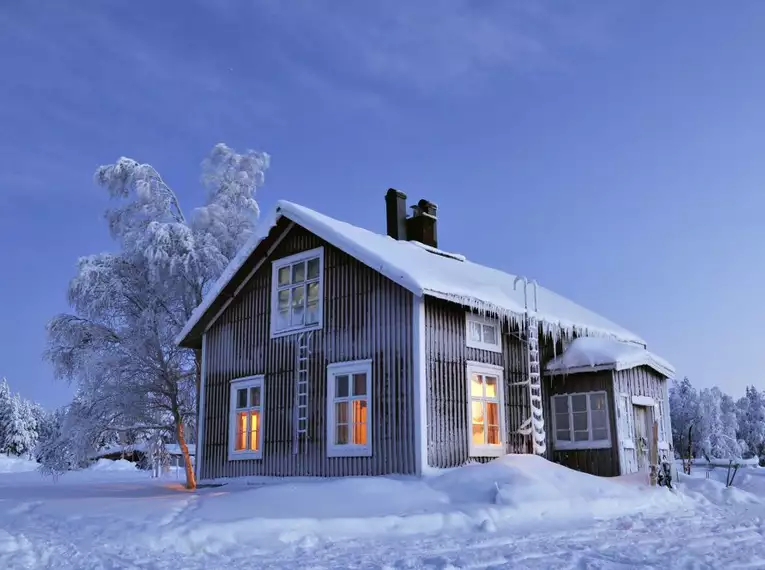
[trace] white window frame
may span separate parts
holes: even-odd
[[[270,331],[271,339],[301,332],[321,329],[323,325],[324,287],[324,247],[319,247],[272,261],[271,301],[270,322]],[[282,329],[277,329],[278,317],[278,293],[280,289],[278,282],[278,274],[280,269],[315,257],[319,257],[319,277],[315,280],[310,280],[318,282],[318,318],[316,323],[289,326]],[[304,293],[304,299],[307,299],[307,286]]]
[[[504,381],[504,369],[500,366],[472,361],[468,361],[466,369],[467,419],[467,433],[470,457],[498,457],[506,454],[506,444],[507,440],[505,416]],[[479,399],[471,395],[471,377],[473,373],[496,376],[498,381],[497,398],[479,398],[483,401],[498,401],[499,407],[499,426],[500,444],[486,444],[478,445],[473,442],[472,425],[472,403],[474,399]],[[484,411],[485,423],[487,415]]]
[[[234,379],[230,383],[230,402],[228,422],[229,426],[228,461],[255,459],[261,459],[263,454],[264,430],[264,404],[265,400],[264,379],[264,375],[258,375]],[[254,451],[250,450],[248,445],[248,449],[239,451],[235,450],[236,426],[236,422],[237,412],[243,410],[251,411],[256,410],[260,412],[259,421],[260,422],[258,434],[258,450]],[[251,406],[248,400],[248,407],[237,410],[237,391],[243,389],[247,389],[248,399],[251,387],[259,387],[260,391],[260,401],[259,406]],[[248,425],[248,443],[250,430]]]
[[[372,359],[332,363],[327,366],[327,457],[371,457],[373,453],[373,423],[374,396],[372,390]],[[358,444],[335,444],[335,380],[336,376],[366,373],[367,427],[367,443],[362,445]],[[348,401],[352,400],[352,383],[349,379],[349,392]],[[352,431],[349,421],[349,437]],[[353,413],[349,409],[349,414]]]
[[[606,449],[612,447],[609,402],[608,393],[603,390],[598,390],[594,391],[562,394],[556,394],[551,397],[551,413],[553,426],[554,444],[555,449],[560,450],[595,449]],[[571,404],[571,398],[575,396],[586,396],[586,403],[589,439],[586,441],[574,441],[573,416],[573,408]],[[603,395],[605,399],[606,431],[607,435],[606,439],[600,440],[593,440],[592,416],[592,412],[590,404],[590,397],[595,395]],[[557,433],[557,417],[555,403],[555,398],[568,398],[569,430],[572,441],[558,440]]]
[[[498,353],[502,353],[502,333],[499,319],[492,318],[487,316],[483,316],[470,312],[466,313],[465,327],[466,333],[466,343],[467,347],[485,350]],[[470,332],[471,323],[476,323],[482,326],[493,326],[495,330],[496,343],[488,343],[483,340],[483,327],[481,332],[482,340],[480,341],[472,340]]]

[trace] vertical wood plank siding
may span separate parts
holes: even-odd
[[[512,386],[525,380],[526,357],[524,345],[517,336],[517,331],[504,324],[502,334],[502,353],[466,347],[466,308],[436,298],[425,297],[425,325],[427,394],[428,464],[433,467],[452,467],[461,465],[470,460],[469,447],[470,421],[468,417],[468,391],[466,369],[468,360],[502,366],[504,371],[505,419],[507,449],[508,453],[527,453],[531,451],[531,438],[517,433],[517,429],[529,415],[529,394],[527,386]],[[487,461],[491,458],[473,458],[479,461]]]
[[[205,433],[201,479],[244,476],[326,476],[375,475],[393,473],[409,474],[415,472],[414,458],[412,321],[413,297],[407,290],[296,225],[274,249],[271,260],[318,247],[324,246],[323,328],[312,333],[309,367],[308,435],[300,441],[298,454],[293,454],[296,348],[297,334],[270,340],[271,262],[264,263],[207,333],[207,354],[205,402]],[[328,458],[326,451],[326,368],[329,363],[372,358],[372,401],[369,420],[372,425],[373,457]],[[232,379],[264,373],[263,459],[228,461],[229,405],[229,384]],[[285,228],[278,225],[271,233]]]
[[[671,420],[669,416],[668,389],[668,383],[666,378],[650,367],[642,366],[616,372],[614,378],[616,394],[623,393],[632,396],[645,396],[650,397],[658,403],[663,402],[662,410],[664,415],[661,419],[665,431],[667,443],[672,444]],[[660,450],[659,454],[662,459],[671,459],[671,450]],[[627,413],[633,413],[633,409],[629,409]]]
[[[544,382],[547,388],[547,396],[544,401],[548,447],[552,452],[552,460],[573,469],[601,476],[614,476],[619,475],[619,454],[613,382],[613,371],[603,371],[551,376],[545,377]],[[552,427],[552,408],[551,399],[553,395],[594,391],[605,391],[607,399],[606,405],[608,410],[611,447],[603,449],[559,450],[554,450],[554,433]]]

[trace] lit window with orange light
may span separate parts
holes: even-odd
[[[371,361],[357,361],[332,364],[328,367],[328,417],[327,450],[329,456],[371,456],[371,426],[370,422],[371,394]]]
[[[261,455],[262,441],[262,403],[263,383],[262,376],[234,380],[231,385],[231,403],[232,409],[230,459],[245,458],[257,458]]]
[[[502,369],[491,365],[476,363],[470,363],[466,374],[468,378],[470,430],[469,439],[472,456],[492,456],[501,455],[504,449],[502,392],[503,388],[503,378]]]

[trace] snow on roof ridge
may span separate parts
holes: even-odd
[[[526,314],[522,289],[515,292],[514,283],[516,276],[500,270],[450,256],[434,254],[421,244],[397,240],[330,217],[290,201],[280,200],[276,204],[273,223],[259,225],[257,233],[243,247],[199,305],[176,338],[179,343],[187,336],[270,230],[283,215],[353,257],[419,296],[426,294],[470,307],[481,312],[495,313],[507,317],[520,317]],[[645,344],[642,338],[595,313],[539,285],[539,303],[537,316],[547,331],[557,335],[556,328],[566,330],[614,337],[624,341]]]
[[[562,354],[550,361],[546,367],[547,372],[558,373],[570,373],[612,369],[617,371],[633,368],[637,366],[648,366],[669,378],[675,378],[675,368],[666,360],[642,347],[612,339],[589,337],[581,337],[572,341]]]

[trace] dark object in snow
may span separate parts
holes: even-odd
[[[661,468],[658,474],[657,482],[658,486],[665,486],[668,488],[672,489],[672,485],[671,483],[672,479],[671,472],[671,464],[666,461],[661,463]]]

